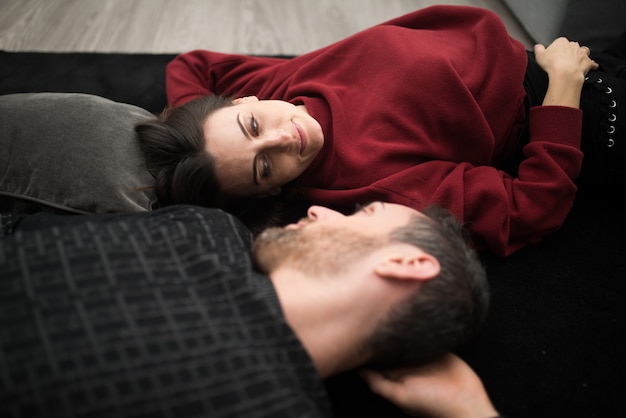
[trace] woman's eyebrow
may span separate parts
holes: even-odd
[[[246,138],[251,139],[250,136],[245,128],[244,124],[241,121],[240,117],[240,113],[237,113],[236,116],[236,121],[239,127]]]

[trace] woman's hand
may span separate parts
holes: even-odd
[[[374,371],[363,371],[362,375],[374,393],[386,398],[411,415],[444,418],[481,418],[494,417],[498,415],[490,400],[480,379],[467,363],[454,354],[449,354],[439,360],[421,367],[385,373]]]
[[[540,44],[535,45],[534,50],[536,61],[549,76],[549,84],[543,105],[557,105],[575,107],[580,107],[580,94],[585,76],[590,70],[598,68],[598,64],[588,56],[590,52],[589,47],[581,46],[576,42],[570,41],[564,37],[560,37],[546,48]]]

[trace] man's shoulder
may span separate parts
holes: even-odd
[[[49,234],[60,230],[67,232],[74,230],[89,230],[91,235],[107,235],[111,229],[120,229],[121,233],[131,234],[136,232],[139,228],[147,228],[147,233],[158,233],[165,230],[169,233],[176,234],[203,234],[223,238],[231,236],[250,242],[251,234],[247,227],[236,217],[220,209],[188,205],[173,205],[147,212],[73,215],[40,212],[22,217],[16,229],[17,233],[23,235],[36,234]]]
[[[24,268],[36,269],[46,276],[54,275],[52,266],[56,268],[58,275],[65,276],[65,270],[93,259],[95,263],[90,270],[106,267],[112,275],[122,274],[126,269],[140,275],[149,273],[165,276],[169,270],[172,277],[179,278],[184,271],[202,276],[201,272],[193,273],[198,266],[208,267],[237,272],[251,269],[251,253],[252,235],[240,220],[222,210],[183,205],[168,207],[149,212],[99,215],[62,215],[41,213],[27,216],[18,224],[15,233],[0,240],[1,267],[24,273]]]

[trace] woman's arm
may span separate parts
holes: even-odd
[[[166,91],[168,104],[171,106],[179,106],[191,100],[208,95],[213,93],[213,86],[209,75],[209,71],[212,54],[207,51],[193,51],[179,55],[166,66]]]
[[[283,58],[265,57],[221,53],[204,50],[194,50],[177,56],[166,66],[166,89],[168,104],[172,106],[178,106],[194,99],[212,94],[216,94],[229,97],[240,97],[246,95],[260,95],[268,77],[265,70],[269,70],[273,65],[287,60]]]
[[[568,41],[565,37],[560,37],[546,48],[542,44],[535,45],[534,50],[537,62],[548,75],[549,85],[542,106],[563,106],[579,108],[582,87],[587,71],[598,68],[598,64],[589,57],[589,48],[580,46],[577,42]]]

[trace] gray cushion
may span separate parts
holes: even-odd
[[[144,165],[144,159],[138,144],[134,130],[134,124],[155,117],[150,112],[138,107],[109,100],[98,96],[74,93],[26,93],[0,96],[0,197],[28,202],[59,210],[75,213],[103,213],[148,211],[156,199],[152,189],[155,181]]]

